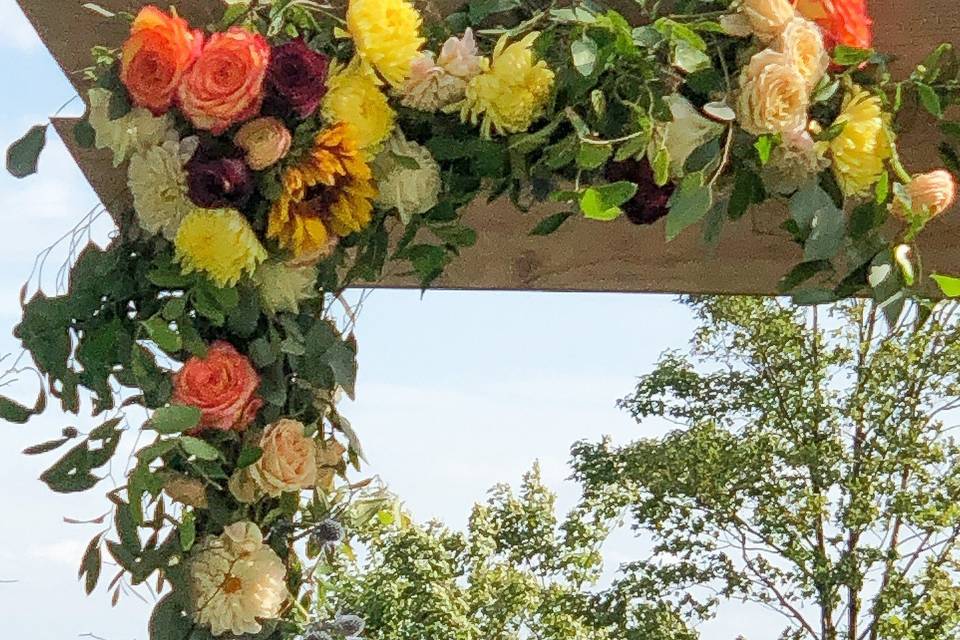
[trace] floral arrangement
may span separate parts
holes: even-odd
[[[475,198],[509,196],[521,209],[545,199],[569,204],[569,210],[540,220],[531,233],[549,236],[576,212],[599,222],[624,216],[640,226],[665,218],[667,240],[700,222],[709,242],[725,222],[770,199],[788,204],[783,227],[801,247],[802,261],[782,282],[798,301],[819,302],[870,291],[895,318],[904,299],[920,290],[922,267],[915,240],[929,221],[949,210],[956,198],[960,125],[945,115],[960,99],[960,67],[952,46],[942,45],[905,80],[893,80],[886,57],[871,49],[871,22],[864,0],[684,0],[670,6],[640,0],[631,19],[590,2],[565,6],[476,0],[452,16],[427,18],[407,0],[351,0],[343,9],[307,0],[228,0],[221,22],[201,29],[170,11],[148,6],[131,18],[130,36],[119,49],[95,48],[87,117],[75,130],[79,142],[112,152],[116,166],[126,165],[134,209],[117,215],[119,233],[106,249],[91,245],[74,261],[66,293],[31,297],[16,331],[47,384],[34,408],[3,398],[0,416],[20,423],[43,410],[47,394],[75,413],[85,391],[96,415],[108,415],[41,478],[56,492],[84,491],[96,485],[125,431],[132,429],[153,440],[138,451],[123,485],[110,491],[115,527],[94,537],[80,567],[88,592],[98,585],[105,550],[121,569],[109,588],[155,580],[164,596],[151,619],[151,638],[347,638],[362,632],[362,620],[327,609],[321,566],[332,554],[349,553],[349,526],[371,518],[404,519],[396,499],[370,480],[350,484],[347,468],[361,469],[362,452],[354,431],[337,409],[339,394],[354,394],[357,342],[333,314],[345,288],[378,279],[389,261],[408,266],[426,288],[476,237],[460,220],[460,209]],[[896,147],[897,116],[915,103],[941,122],[943,167],[904,168]],[[36,136],[11,147],[7,165],[20,176],[36,168]],[[82,437],[70,427],[61,438],[29,449],[44,454]],[[150,412],[142,427],[127,424],[135,405]],[[947,293],[960,281],[937,275]]]

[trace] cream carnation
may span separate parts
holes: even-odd
[[[452,74],[437,63],[432,52],[427,51],[420,54],[413,61],[410,74],[401,92],[401,103],[410,108],[428,112],[433,112],[463,99],[467,83],[466,79]]]
[[[783,52],[767,49],[753,56],[741,77],[741,93],[737,104],[738,120],[743,129],[755,135],[772,134],[798,134],[805,130],[808,121],[809,93],[806,79]]]
[[[132,154],[128,169],[128,186],[133,197],[135,210],[141,227],[151,234],[162,233],[164,237],[171,241],[175,238],[181,222],[196,206],[188,199],[185,166],[196,149],[198,141],[196,137],[190,137],[183,140],[169,139],[161,145]]]
[[[267,427],[261,439],[260,446],[263,451],[262,457],[249,469],[251,477],[266,494],[272,497],[276,497],[285,492],[293,492],[313,488],[317,482],[317,447],[313,439],[304,435],[304,425],[296,420],[282,419]]]
[[[222,536],[208,538],[201,543],[190,562],[190,583],[195,622],[210,627],[211,634],[218,636],[229,633],[236,636],[259,633],[262,628],[260,620],[277,618],[288,595],[284,582],[285,568],[279,556],[263,542],[262,532],[252,522],[240,522],[226,527]]]
[[[748,20],[755,35],[761,40],[767,42],[779,36],[788,23],[796,14],[793,6],[789,0],[742,0],[739,10]]]
[[[414,142],[406,140],[401,133],[390,138],[381,152],[374,161],[372,167],[374,176],[379,192],[376,203],[385,208],[395,208],[404,222],[408,223],[413,215],[425,213],[437,204],[441,187],[440,168],[428,149]]]
[[[830,63],[830,59],[825,48],[823,34],[819,27],[814,23],[801,17],[796,17],[789,22],[777,40],[777,48],[786,55],[793,65],[805,79],[809,90],[814,88],[826,72]]]
[[[133,108],[126,114],[112,121],[109,116],[112,93],[107,89],[95,88],[88,91],[89,103],[88,121],[95,133],[95,146],[99,149],[109,149],[114,154],[113,165],[119,167],[133,152],[142,151],[160,144],[165,140],[171,124],[168,116],[155,117],[151,112],[143,108]]]
[[[317,268],[310,265],[297,266],[275,261],[268,261],[259,266],[253,276],[253,281],[257,285],[261,301],[265,309],[273,313],[285,311],[295,313],[299,311],[300,302],[316,296]]]

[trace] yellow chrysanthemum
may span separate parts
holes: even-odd
[[[347,28],[354,41],[359,56],[373,67],[394,87],[402,86],[410,73],[411,65],[425,40],[420,36],[421,16],[408,0],[350,0],[346,16]]]
[[[363,229],[372,219],[372,200],[378,193],[373,185],[371,170],[351,136],[352,129],[342,122],[317,133],[311,151],[299,162],[287,169],[282,176],[283,193],[273,205],[269,215],[267,235],[293,254],[296,259],[307,257],[321,257],[329,251],[334,236],[344,236]]]
[[[481,134],[488,138],[492,132],[503,134],[525,132],[535,119],[542,116],[553,87],[554,74],[543,61],[535,62],[531,46],[539,34],[535,32],[527,35],[520,41],[508,45],[506,36],[501,37],[494,50],[491,61],[484,59],[481,63],[482,72],[470,81],[466,90],[466,97],[461,110],[461,118],[474,124],[481,123]]]
[[[857,196],[865,194],[880,178],[885,169],[884,162],[891,157],[891,133],[889,127],[889,116],[883,113],[880,98],[858,88],[845,97],[842,111],[835,124],[844,124],[843,129],[829,144],[835,176],[846,196]]]
[[[238,211],[231,209],[197,209],[183,219],[175,239],[175,255],[185,274],[197,271],[203,272],[220,287],[233,286],[245,273],[252,274],[259,263],[267,258],[267,254],[247,220]]]
[[[370,67],[356,59],[340,71],[333,70],[327,84],[328,88],[322,107],[323,114],[328,121],[345,123],[350,130],[350,136],[360,150],[371,149],[385,140],[394,131],[395,113],[391,107],[385,94],[381,91],[379,82]]]

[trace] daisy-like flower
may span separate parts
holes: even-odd
[[[372,164],[373,173],[379,193],[376,202],[383,207],[396,209],[404,223],[408,223],[413,215],[424,213],[432,208],[437,204],[441,186],[440,168],[427,148],[408,140],[399,132],[390,138]]]
[[[109,149],[114,155],[113,163],[115,167],[123,163],[133,152],[145,150],[164,142],[171,126],[169,116],[155,117],[149,110],[142,108],[133,108],[126,114],[112,121],[109,116],[112,91],[100,88],[93,88],[88,92],[89,104],[88,121],[95,133],[95,146],[99,149]]]
[[[323,116],[330,122],[344,123],[350,129],[350,136],[359,149],[369,149],[383,142],[393,131],[395,120],[395,114],[386,96],[381,90],[379,81],[369,66],[356,59],[344,68],[332,72],[328,84],[328,90],[322,105]]]
[[[891,133],[889,129],[889,117],[883,113],[879,97],[859,88],[856,88],[845,96],[841,113],[834,124],[843,124],[841,132],[829,143],[834,173],[844,193],[848,196],[863,196],[880,178],[885,169],[885,161],[891,157]]]
[[[194,617],[197,623],[209,627],[214,637],[230,633],[235,636],[260,633],[262,627],[260,620],[277,618],[288,595],[284,581],[286,570],[279,556],[268,546],[263,543],[263,535],[253,522],[240,522],[225,527],[223,535],[209,538],[202,542],[190,561],[190,583]]]
[[[412,4],[406,0],[350,0],[346,15],[347,29],[353,39],[358,55],[373,67],[394,87],[402,86],[410,73],[411,64],[425,40],[420,35],[421,17]]]
[[[315,297],[317,293],[316,289],[317,271],[316,266],[306,265],[298,266],[276,261],[268,261],[259,266],[253,276],[253,281],[257,285],[261,301],[265,309],[274,313],[286,311],[295,313],[299,311],[300,303],[304,300]]]
[[[320,132],[315,136],[313,148],[298,162],[287,168],[282,175],[282,195],[274,202],[269,214],[267,236],[274,239],[297,259],[307,256],[323,257],[330,249],[332,236],[344,236],[362,229],[371,221],[373,208],[372,199],[378,194],[373,184],[371,170],[352,137],[352,129],[344,123],[339,123]]]
[[[245,274],[253,274],[258,264],[267,259],[267,254],[250,225],[240,212],[232,209],[196,209],[182,221],[175,239],[175,256],[185,274],[197,271],[203,272],[220,287],[232,286]]]
[[[481,63],[481,72],[467,84],[466,97],[461,108],[461,119],[475,124],[480,124],[481,134],[488,139],[492,133],[504,134],[525,132],[535,120],[543,115],[554,86],[554,74],[542,60],[535,62],[531,47],[539,34],[535,31],[516,43],[508,44],[507,36],[502,36],[495,48],[491,60],[484,59]]]
[[[162,233],[167,240],[173,240],[183,219],[196,208],[187,195],[187,177],[183,166],[193,156],[199,141],[195,136],[178,141],[175,136],[162,144],[132,155],[128,169],[128,186],[134,199],[134,206],[141,228],[152,234]]]

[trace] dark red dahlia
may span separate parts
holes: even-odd
[[[327,57],[313,50],[301,39],[296,39],[276,47],[272,51],[266,79],[267,94],[264,111],[282,117],[295,115],[302,119],[311,116],[317,109],[326,92],[326,84],[329,62]]]
[[[240,152],[223,155],[217,154],[201,147],[185,166],[187,177],[188,195],[193,203],[204,208],[221,208],[230,207],[239,208],[245,205],[254,192],[253,174],[245,162]]]
[[[656,185],[652,168],[647,159],[640,161],[630,159],[619,162],[614,162],[608,165],[605,172],[606,178],[611,181],[631,181],[638,185],[637,191],[633,198],[622,206],[629,220],[635,224],[642,225],[650,225],[667,215],[669,211],[669,201],[676,187],[670,182],[661,187]]]

